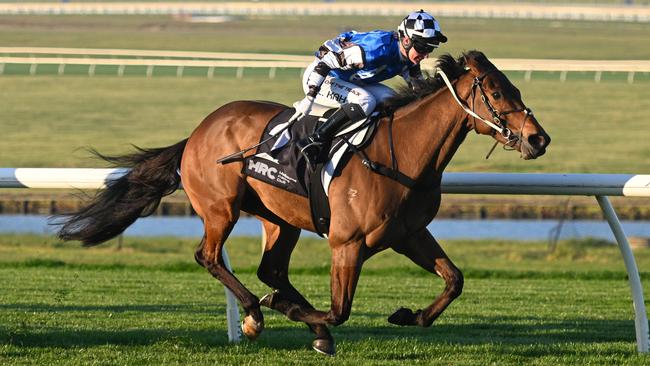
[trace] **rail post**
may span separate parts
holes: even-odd
[[[641,285],[639,274],[635,259],[626,236],[618,218],[607,196],[595,196],[607,221],[615,237],[624,260],[632,293],[633,305],[635,312],[635,326],[638,352],[645,353],[649,353],[649,335],[647,315],[644,300],[643,289]]]
[[[233,294],[229,289],[224,286],[227,303],[227,308],[226,315],[227,313],[228,333],[228,338],[230,342],[239,342],[241,339],[241,329],[239,325],[240,321],[239,311],[237,302]],[[232,273],[232,269],[228,255],[225,247],[221,249],[226,269]]]

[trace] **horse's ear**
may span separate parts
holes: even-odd
[[[464,64],[464,69],[470,71],[474,71],[475,74],[479,74],[478,65],[474,57],[473,51],[468,53],[463,54]]]
[[[486,56],[480,51],[473,50],[468,52],[463,55],[465,62],[465,68],[469,70],[473,70],[477,74],[481,74],[481,69],[485,67],[485,65],[489,63]]]

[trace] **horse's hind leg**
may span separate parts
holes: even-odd
[[[271,294],[265,296],[260,300],[261,304],[287,315],[296,311],[314,310],[314,308],[295,288],[290,282],[288,276],[288,269],[290,258],[300,235],[300,229],[284,224],[277,225],[269,221],[262,219],[266,238],[263,257],[257,272],[258,278],[274,290]],[[331,355],[335,353],[334,341],[326,325],[305,323],[316,336],[313,346],[317,351]]]
[[[195,254],[196,261],[204,267],[226,287],[230,290],[239,301],[247,314],[242,323],[242,332],[250,339],[256,339],[263,329],[263,316],[259,306],[259,299],[252,293],[225,267],[222,250],[225,242],[239,216],[240,194],[219,199],[212,197],[203,199],[200,203],[202,216],[204,220],[205,236]],[[193,204],[197,201],[192,200]]]
[[[436,274],[443,278],[446,284],[444,291],[437,297],[431,305],[424,309],[419,310],[414,313],[409,309],[401,308],[389,317],[388,321],[397,325],[418,325],[426,327],[430,326],[433,322],[447,307],[451,302],[461,294],[464,281],[462,273],[451,261],[435,239],[425,228],[409,238],[404,242],[397,245],[393,246],[394,250],[410,258],[412,261],[428,271]]]

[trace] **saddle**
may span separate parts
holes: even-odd
[[[281,112],[270,121],[263,132],[256,153],[245,158],[242,173],[246,175],[293,193],[309,198],[313,222],[318,234],[325,237],[329,230],[330,209],[327,194],[329,185],[334,178],[339,175],[352,153],[361,149],[370,141],[374,134],[376,123],[379,119],[379,113],[374,113],[366,119],[349,123],[334,137],[329,148],[328,158],[325,163],[319,163],[311,173],[296,146],[295,142],[312,134],[316,129],[335,110],[322,106],[315,106],[310,114],[296,121],[288,122],[295,112],[293,107]]]

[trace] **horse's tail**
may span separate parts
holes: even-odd
[[[58,233],[58,237],[64,240],[79,240],[86,246],[91,246],[99,244],[117,236],[140,217],[144,217],[153,213],[159,204],[162,197],[170,194],[178,189],[181,180],[178,172],[187,139],[173,145],[163,148],[145,149],[136,147],[137,152],[121,156],[106,156],[94,151],[97,156],[117,166],[130,168],[129,172],[123,176],[107,183],[107,188],[97,193],[87,205],[76,212],[59,217],[63,219],[58,223],[61,227]]]

